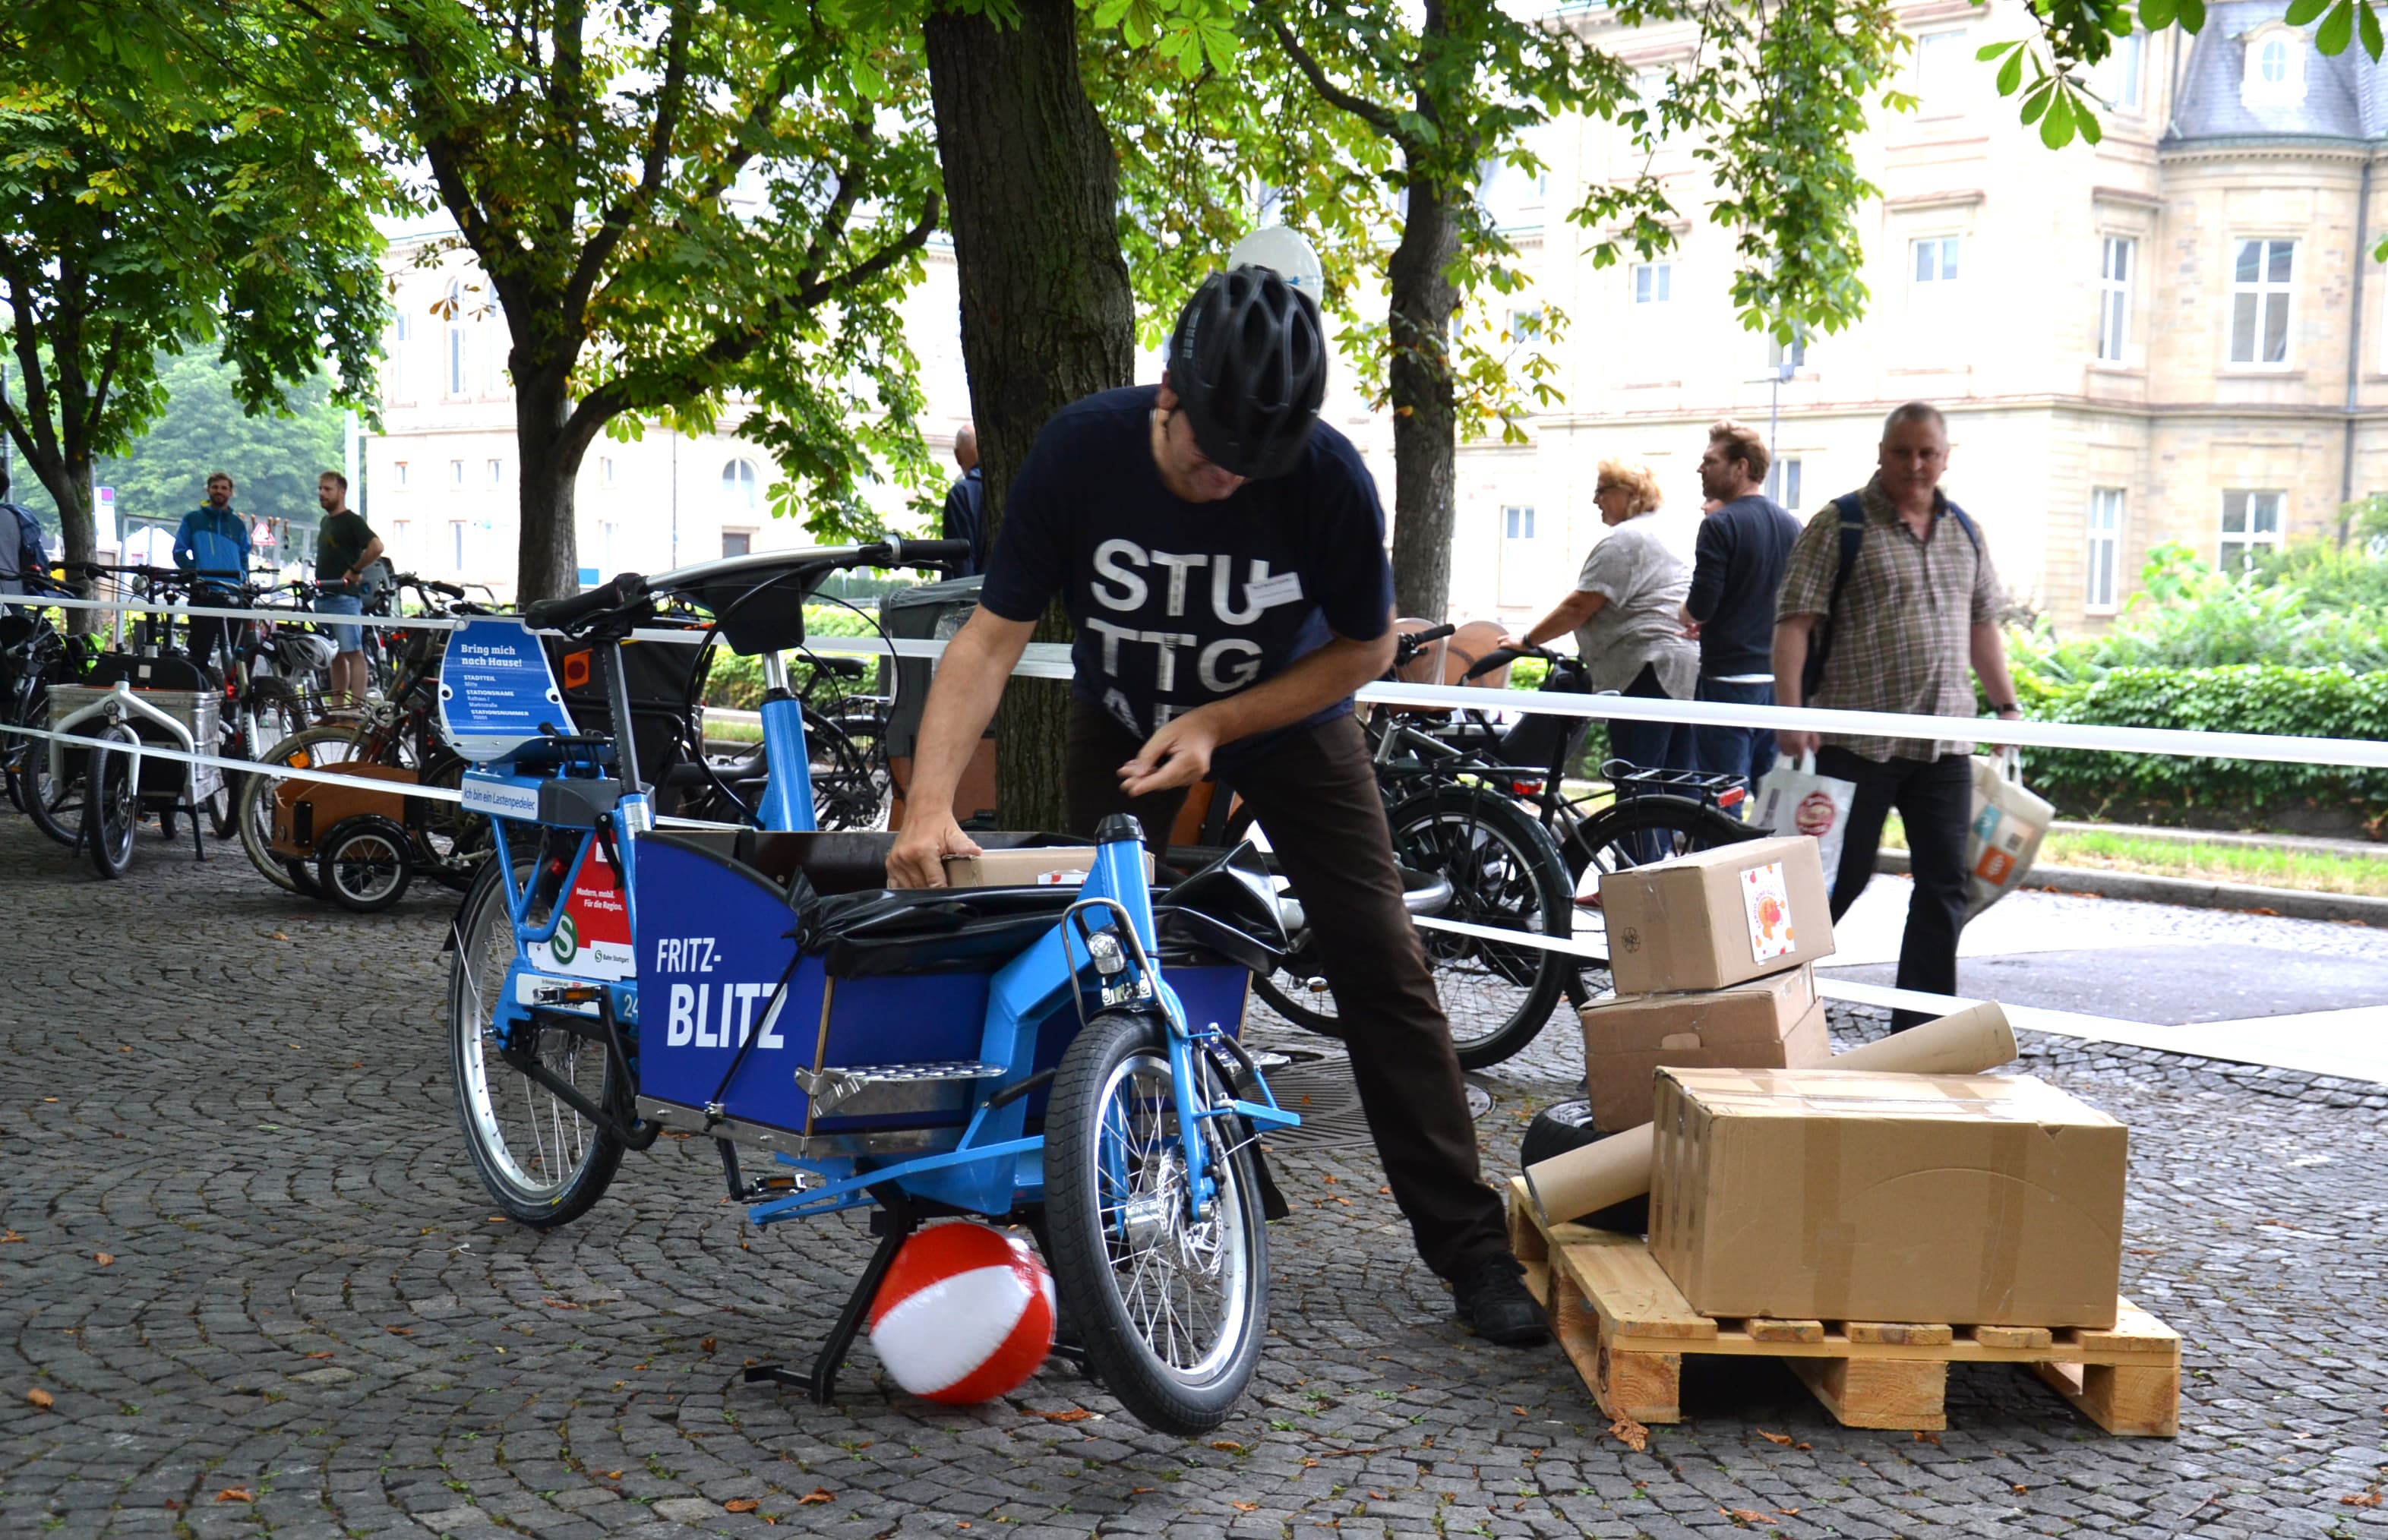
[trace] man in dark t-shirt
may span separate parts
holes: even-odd
[[[1111,813],[1132,813],[1160,851],[1191,785],[1217,769],[1252,810],[1309,917],[1311,946],[1348,1024],[1354,1078],[1393,1193],[1425,1261],[1454,1287],[1459,1317],[1489,1340],[1522,1345],[1548,1335],[1507,1244],[1498,1199],[1482,1181],[1459,1065],[1402,890],[1365,737],[1351,713],[1353,690],[1385,671],[1392,658],[1391,588],[1381,512],[1369,474],[1346,438],[1315,420],[1325,384],[1326,346],[1315,304],[1269,269],[1244,267],[1209,278],[1178,318],[1162,385],[1102,392],[1062,409],[1042,429],[1006,500],[977,611],[944,653],[922,717],[904,827],[887,863],[896,887],[942,886],[942,856],[978,852],[951,814],[957,781],[1045,607],[1058,594],[1078,630],[1065,776],[1066,823],[1087,835]]]
[[[319,614],[356,616],[362,613],[364,595],[359,583],[366,568],[381,557],[385,546],[362,516],[346,506],[347,478],[340,472],[325,471],[319,477],[319,501],[322,508],[315,562],[319,589],[313,605]],[[337,650],[331,667],[329,694],[335,706],[351,708],[363,705],[369,680],[361,624],[325,623]]]
[[[1699,639],[1701,657],[1696,700],[1761,705],[1772,703],[1772,646],[1776,597],[1800,524],[1761,491],[1771,455],[1764,441],[1754,430],[1729,420],[1715,423],[1700,464],[1703,492],[1712,504],[1696,536],[1695,575],[1683,609],[1687,632]],[[1776,754],[1772,729],[1699,726],[1693,730],[1696,763],[1701,771],[1752,778],[1766,774]]]

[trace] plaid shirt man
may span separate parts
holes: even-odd
[[[1932,538],[1921,542],[1900,519],[1876,476],[1859,493],[1867,525],[1835,613],[1832,595],[1840,562],[1839,515],[1830,503],[1812,517],[1794,545],[1778,598],[1777,619],[1804,613],[1828,617],[1832,634],[1823,678],[1810,705],[1825,708],[1970,717],[1977,715],[1970,654],[1971,627],[1994,622],[2004,600],[1986,544],[1978,550],[1948,511],[1947,498],[1935,489]],[[1972,740],[1893,739],[1833,735],[1823,740],[1874,762],[1972,753]]]

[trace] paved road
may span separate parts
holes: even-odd
[[[1487,1348],[1451,1325],[1446,1294],[1413,1260],[1365,1148],[1315,1142],[1280,1152],[1279,1172],[1300,1212],[1275,1233],[1275,1338],[1247,1408],[1211,1442],[1152,1436],[1060,1368],[1007,1402],[955,1412],[883,1388],[866,1347],[842,1406],[825,1409],[737,1382],[746,1359],[792,1357],[823,1332],[868,1243],[857,1221],[755,1231],[719,1196],[709,1150],[671,1141],[628,1163],[610,1197],[579,1224],[549,1236],[490,1221],[453,1128],[438,1017],[442,905],[423,899],[371,922],[284,898],[227,858],[200,868],[146,838],[132,879],[102,886],[11,815],[0,816],[0,886],[13,920],[0,1035],[0,1535],[339,1538],[761,1534],[773,1524],[832,1535],[1454,1535],[2383,1534],[2388,1508],[2351,1505],[2387,1477],[2388,1308],[2379,1243],[2388,1205],[2387,1097],[2294,1076],[2062,1044],[2034,1067],[2127,1119],[2136,1132],[2126,1290],[2183,1331],[2191,1372],[2178,1442],[2108,1441],[2019,1370],[1958,1369],[1938,1441],[1839,1429],[1775,1366],[1694,1360],[1685,1372],[1689,1423],[1658,1431],[1645,1455],[1615,1443],[1560,1354]],[[1556,1031],[1512,1073],[1488,1078],[1487,1159],[1507,1166],[1523,1114],[1577,1067]],[[1322,1112],[1339,1082],[1309,1068]]]

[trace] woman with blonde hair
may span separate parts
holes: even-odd
[[[1531,646],[1571,629],[1593,691],[1655,699],[1691,700],[1698,684],[1698,646],[1685,636],[1677,612],[1690,591],[1691,567],[1655,515],[1664,500],[1655,476],[1645,464],[1611,459],[1600,462],[1594,497],[1608,532],[1593,546],[1581,569],[1575,588],[1519,638]],[[1693,730],[1687,724],[1612,721],[1608,725],[1611,756],[1645,768],[1693,769]]]

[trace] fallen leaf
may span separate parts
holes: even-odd
[[[1760,1437],[1774,1445],[1787,1446],[1794,1443],[1791,1435],[1772,1433],[1760,1428],[1755,1430]]]
[[[580,1310],[588,1307],[582,1304],[553,1298],[543,1298],[542,1303],[547,1306],[563,1310]]]
[[[817,1487],[813,1492],[798,1498],[799,1505],[827,1504],[833,1501],[833,1495],[825,1488]]]
[[[110,1253],[102,1251],[95,1254],[95,1257],[97,1265],[104,1268],[112,1265],[116,1257]]]
[[[26,1392],[25,1400],[37,1408],[46,1410],[53,1408],[55,1404],[55,1396],[45,1389],[34,1388]]]
[[[25,1243],[26,1238],[10,1229],[0,1231],[0,1243]]]
[[[311,1360],[331,1358],[334,1355],[331,1350],[324,1350],[306,1354],[306,1357]]]
[[[2030,1490],[2029,1485],[2023,1483],[2012,1483],[2012,1490],[2017,1494],[2027,1494]]]
[[[1371,1490],[1368,1495],[1369,1498],[1376,1501],[1382,1501],[1386,1500],[1383,1493]]]
[[[290,938],[283,931],[277,930],[271,933],[271,939],[286,941]]]
[[[1520,1417],[1527,1416],[1527,1409],[1521,1406],[1513,1406],[1512,1409],[1514,1415]]]
[[[255,1501],[252,1494],[246,1488],[229,1487],[219,1491],[215,1500],[220,1503],[246,1503]]]
[[[46,1104],[55,1104],[58,1103],[60,1099],[55,1096],[48,1096],[42,1099]]]
[[[1937,1433],[1930,1431],[1918,1430],[1913,1433],[1913,1442],[1939,1446],[1941,1441]]]
[[[1233,1453],[1243,1453],[1244,1446],[1233,1441],[1220,1440],[1212,1442],[1210,1445],[1213,1449]]]
[[[411,1336],[414,1334],[413,1330],[410,1328],[397,1327],[384,1327],[385,1332],[390,1334],[401,1336]]]
[[[1646,1452],[1649,1434],[1648,1428],[1631,1418],[1620,1417],[1611,1421],[1608,1431],[1610,1434],[1636,1453]]]
[[[709,1354],[715,1352],[717,1347],[717,1339],[709,1336],[701,1340],[699,1344],[701,1351]]]
[[[1390,1195],[1390,1189],[1389,1185],[1382,1185],[1378,1190],[1378,1195]]]
[[[742,1498],[729,1501],[723,1505],[726,1511],[735,1513],[743,1513],[755,1511],[759,1508],[759,1500],[752,1498]]]
[[[1719,1510],[1737,1521],[1749,1524],[1764,1524],[1773,1516],[1762,1511],[1737,1508],[1727,1510],[1723,1509]]]
[[[1072,1408],[1067,1410],[1051,1412],[1031,1410],[1030,1415],[1054,1422],[1069,1423],[1090,1420],[1093,1414],[1084,1408]]]
[[[169,1497],[164,1499],[161,1506],[168,1511],[180,1511],[184,1506],[181,1499]]]
[[[1138,1487],[1131,1489],[1130,1496],[1148,1495],[1156,1493],[1159,1489],[1150,1487]]]
[[[129,1045],[120,1045],[119,1053],[131,1054],[133,1051]]]
[[[1247,1513],[1256,1511],[1260,1506],[1256,1502],[1236,1501],[1230,1505],[1238,1511]]]
[[[2380,1492],[2374,1491],[2366,1494],[2343,1496],[2339,1499],[2342,1505],[2364,1508],[2378,1508],[2382,1506],[2383,1498]]]
[[[492,1223],[502,1223],[509,1222],[506,1216],[489,1216],[486,1222]]]

